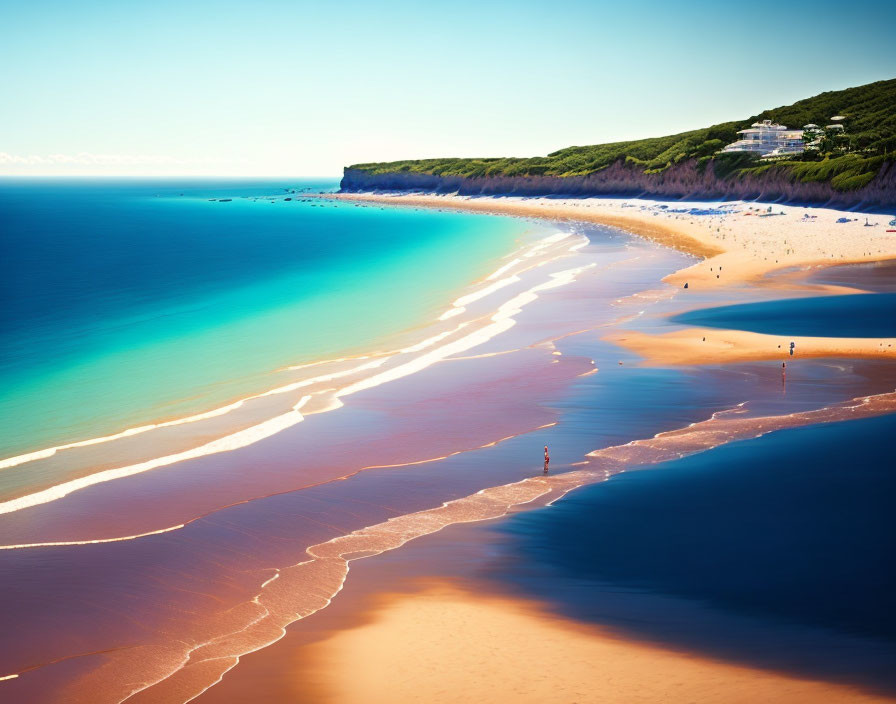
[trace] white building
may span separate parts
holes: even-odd
[[[754,123],[750,128],[739,131],[740,139],[722,149],[722,153],[737,152],[752,152],[764,157],[771,157],[802,153],[806,147],[803,141],[803,130],[789,129],[785,126],[774,123],[769,120]]]

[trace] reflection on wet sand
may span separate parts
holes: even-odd
[[[142,682],[137,688],[115,695],[141,702],[135,695],[153,689],[151,701],[178,701],[198,695],[217,682],[246,655],[273,644],[285,635],[285,627],[326,607],[342,588],[352,562],[401,547],[409,541],[438,531],[450,525],[494,519],[527,504],[553,502],[575,488],[606,479],[626,469],[659,463],[716,447],[727,442],[756,437],[777,430],[833,421],[871,417],[896,410],[896,392],[861,398],[826,408],[777,416],[744,417],[744,409],[736,408],[683,428],[636,441],[590,452],[586,467],[559,475],[535,476],[511,484],[484,489],[472,495],[442,503],[439,507],[399,516],[307,548],[305,561],[279,568],[252,599],[229,611],[227,617],[209,625],[203,639],[194,645],[163,643],[116,659],[91,673],[66,692],[69,702],[90,701],[102,685],[123,680]]]

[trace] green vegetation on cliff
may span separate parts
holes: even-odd
[[[884,161],[896,159],[896,78],[844,90],[826,92],[790,105],[768,110],[741,121],[730,122],[669,136],[588,146],[567,147],[543,157],[523,158],[450,158],[359,164],[349,167],[373,174],[400,173],[417,173],[454,177],[587,176],[622,161],[647,173],[659,173],[675,164],[695,158],[702,170],[712,160],[716,175],[732,177],[771,170],[789,171],[789,177],[801,181],[829,181],[832,187],[845,191],[862,187],[872,179]],[[809,123],[825,126],[835,114],[845,116],[847,148],[844,152],[821,156],[816,152],[786,160],[765,163],[741,154],[716,155],[721,148],[737,139],[737,131],[748,127],[757,120],[768,119],[797,129]]]

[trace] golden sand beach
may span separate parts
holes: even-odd
[[[394,702],[470,703],[495,702],[582,704],[670,702],[745,704],[873,703],[893,700],[843,686],[719,661],[619,637],[608,629],[580,624],[540,609],[536,603],[505,596],[483,596],[448,582],[435,582],[416,594],[383,594],[358,627],[337,631],[305,652],[299,677],[321,700],[349,704],[384,704]]]
[[[745,361],[776,360],[786,357],[790,341],[795,342],[800,358],[841,357],[849,358],[892,359],[896,356],[895,341],[875,338],[850,338],[810,337],[771,335],[745,331],[694,327],[662,334],[652,335],[630,330],[612,333],[604,338],[645,357],[648,363],[680,365],[732,363]]]

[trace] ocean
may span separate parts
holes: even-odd
[[[896,644],[896,619],[890,606],[896,578],[891,556],[896,548],[891,496],[896,488],[885,440],[896,428],[896,418],[892,415],[782,430],[758,438],[734,442],[703,453],[615,476],[609,481],[579,489],[547,508],[516,515],[496,529],[506,538],[493,577],[548,601],[558,610],[574,618],[606,624],[629,636],[745,663],[798,672],[802,675],[871,683],[889,693],[896,691],[892,665]]]
[[[198,413],[273,386],[272,374],[282,367],[355,354],[388,345],[390,337],[437,316],[459,289],[491,271],[527,227],[518,221],[466,214],[356,206],[313,199],[307,193],[337,189],[335,180],[227,181],[214,182],[0,180],[0,216],[3,257],[0,262],[0,385],[4,389],[0,403],[0,458],[120,431],[135,425]]]

